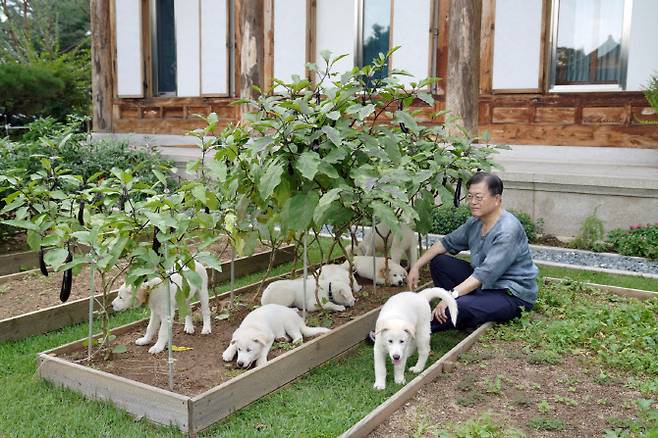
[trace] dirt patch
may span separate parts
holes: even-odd
[[[27,251],[29,249],[26,238],[26,233],[20,232],[7,237],[6,239],[0,241],[0,255],[7,254],[13,252]]]
[[[555,236],[550,234],[544,234],[546,235],[537,236],[535,240],[531,244],[539,245],[557,247],[566,248],[570,248],[569,243],[563,241],[559,239]]]
[[[0,320],[61,304],[59,297],[63,276],[63,272],[50,272],[49,277],[45,277],[38,271],[26,273],[0,285]],[[68,301],[89,297],[89,271],[85,268],[81,273],[73,278],[71,294]],[[231,260],[231,248],[226,246],[223,240],[211,245],[208,250],[215,253],[223,263]],[[113,289],[118,288],[123,281],[124,276],[120,275],[114,285]],[[255,252],[267,251],[271,248],[258,244]],[[100,279],[96,274],[95,281],[97,294],[100,290]]]
[[[562,362],[557,364],[544,363],[536,357],[523,353],[523,344],[516,342],[493,341],[478,343],[460,359],[455,371],[441,376],[420,390],[418,394],[392,415],[369,436],[376,437],[405,436],[433,436],[441,430],[447,430],[457,423],[461,424],[488,414],[494,423],[506,429],[502,436],[510,436],[512,428],[530,437],[580,437],[603,436],[606,429],[612,429],[610,418],[628,418],[634,415],[634,401],[641,397],[640,393],[624,386],[625,379],[621,375],[614,375],[591,365],[584,356],[565,356]]]
[[[176,346],[193,348],[186,351],[174,352],[175,364],[175,379],[174,392],[190,396],[197,395],[230,379],[245,371],[234,367],[234,363],[227,364],[222,361],[221,354],[228,345],[234,331],[253,307],[255,293],[249,293],[242,296],[242,305],[232,312],[227,320],[212,319],[212,335],[204,336],[200,334],[200,315],[195,311],[195,327],[197,331],[194,335],[185,334],[181,323],[177,321],[173,329],[173,342]],[[134,344],[135,340],[143,335],[146,326],[146,321],[128,333],[117,336],[116,342],[127,346],[128,351],[115,356],[112,361],[93,360],[92,366],[97,369],[168,390],[167,351],[154,355],[149,354],[146,346],[141,347]],[[320,325],[335,328],[383,304],[390,295],[406,289],[406,287],[388,287],[378,286],[375,293],[372,292],[372,282],[356,277],[363,288],[355,297],[357,300],[355,306],[343,312],[332,313],[322,312],[309,313],[308,325]],[[277,348],[273,348],[268,356],[269,361],[292,348],[292,344],[286,343]],[[86,351],[80,351],[64,356],[66,359],[86,364]],[[430,275],[426,275],[422,281],[428,281]],[[215,315],[218,310],[216,305],[213,309]]]

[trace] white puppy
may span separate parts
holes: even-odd
[[[386,353],[391,359],[394,366],[394,380],[396,384],[405,384],[404,372],[407,360],[418,348],[418,360],[415,366],[409,369],[414,373],[419,373],[424,369],[430,351],[431,315],[430,301],[437,298],[447,301],[452,322],[456,325],[457,311],[457,304],[448,291],[441,288],[429,288],[417,293],[411,292],[404,292],[396,294],[389,298],[380,311],[375,328],[374,362],[375,378],[374,388],[380,390],[384,389],[386,384]]]
[[[400,233],[394,234],[387,225],[381,223],[376,226],[377,231],[375,234],[375,248],[373,251],[373,229],[371,228],[365,232],[355,251],[357,255],[371,256],[375,255],[375,251],[379,251],[382,255],[384,252],[384,240],[382,236],[387,237],[387,243],[390,250],[389,255],[392,260],[399,264],[402,259],[406,259],[409,267],[414,265],[417,259],[417,253],[418,243],[414,232],[407,224],[400,224]]]
[[[311,312],[319,310],[315,295],[316,283],[314,278],[311,276],[306,279],[306,302],[304,296],[304,278],[299,278],[292,280],[278,280],[271,283],[264,289],[261,299],[261,305],[272,304],[277,304],[289,307],[296,307],[300,309],[304,308],[304,301],[306,304],[306,310]],[[348,307],[352,307],[355,301],[349,285],[342,282],[320,282],[318,292],[318,296],[323,309],[334,311],[343,311]]]
[[[256,309],[248,314],[237,329],[233,333],[231,342],[222,355],[222,359],[227,362],[232,361],[237,351],[237,366],[248,369],[255,360],[257,367],[267,364],[267,356],[275,339],[291,337],[293,343],[303,342],[303,336],[309,337],[329,332],[330,329],[322,327],[308,327],[296,311],[290,308],[276,304],[267,304]]]
[[[352,263],[355,271],[357,273],[362,277],[369,279],[375,279],[376,284],[385,284],[385,257],[375,257],[375,271],[373,272],[373,256],[355,256]],[[388,264],[388,283],[393,286],[400,286],[404,284],[407,274],[406,270],[399,264],[389,259]],[[347,261],[342,264],[346,267],[349,266]]]
[[[134,341],[138,345],[146,345],[150,343],[157,331],[157,341],[147,352],[154,354],[161,352],[166,346],[168,341],[167,310],[167,289],[161,278],[155,278],[144,283],[139,287],[134,296],[131,289],[124,282],[119,289],[117,297],[112,301],[113,310],[118,311],[148,303],[150,310],[150,319],[144,336]],[[211,326],[208,289],[208,279],[206,269],[201,263],[195,262],[195,270],[202,280],[202,285],[199,290],[190,284],[190,292],[187,298],[188,305],[197,294],[200,302],[203,321],[202,334],[211,334]],[[172,274],[168,292],[171,298],[171,316],[173,320],[176,309],[176,303],[175,296],[178,288],[183,286],[181,274]],[[185,317],[184,332],[190,334],[194,333],[194,327],[191,314]]]
[[[352,290],[353,293],[359,292],[362,288],[351,273],[349,269],[349,265],[337,264],[328,264],[322,266],[319,271],[319,278],[320,282],[328,283],[333,282],[341,282],[349,285],[351,280]]]

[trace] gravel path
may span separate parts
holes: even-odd
[[[610,253],[598,253],[586,251],[562,248],[531,245],[531,252],[535,261],[542,261],[566,264],[576,266],[647,274],[658,275],[658,261],[654,261],[638,257],[623,256]],[[431,245],[443,236],[431,234],[427,237],[427,241]],[[357,238],[361,239],[361,227],[357,231]],[[425,245],[426,240],[423,238],[423,245]]]

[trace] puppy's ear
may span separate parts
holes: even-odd
[[[415,328],[413,325],[409,324],[405,324],[404,329],[404,331],[408,333],[412,339],[415,339]]]
[[[236,339],[232,339],[230,342],[230,345],[234,345],[237,341]]]
[[[263,335],[257,335],[252,339],[254,342],[262,344],[264,346],[268,345],[267,344],[267,340],[265,336]]]
[[[136,302],[136,306],[140,306],[148,303],[150,291],[150,289],[147,285],[143,284],[137,289],[137,291],[135,297]]]

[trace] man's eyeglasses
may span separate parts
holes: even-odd
[[[486,197],[485,195],[479,194],[474,195],[470,194],[468,194],[466,198],[469,203],[481,203]]]

